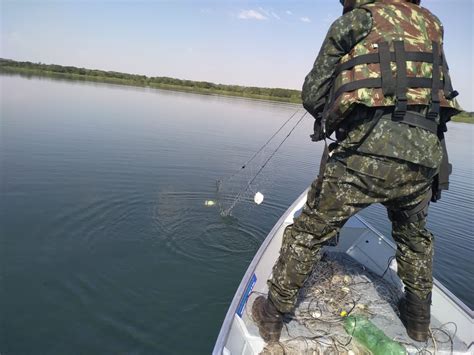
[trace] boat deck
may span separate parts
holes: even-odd
[[[427,343],[416,343],[408,337],[398,314],[397,305],[402,295],[395,279],[393,283],[383,278],[391,272],[388,264],[386,272],[380,277],[343,252],[325,252],[321,259],[315,264],[315,268],[300,293],[294,313],[287,316],[280,343],[265,346],[262,354],[362,354],[366,353],[344,329],[342,313],[361,315],[368,318],[389,337],[403,344],[409,353],[443,353],[450,354],[458,352],[463,353],[467,351],[466,345],[456,337],[456,327],[454,323],[440,324],[436,319],[432,319],[431,330],[431,337]],[[251,294],[242,318],[250,335],[258,336],[258,330],[251,318],[251,306],[258,293]]]

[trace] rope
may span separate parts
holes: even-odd
[[[243,190],[240,191],[229,208],[222,212],[222,215],[226,216],[230,213],[237,203],[242,195],[247,191],[258,176],[273,157],[288,138],[307,114],[307,112],[305,112],[296,123],[282,141],[272,153],[265,162],[260,168],[256,174],[250,181]],[[294,116],[297,113],[295,112]]]
[[[301,109],[297,109],[278,129],[266,142],[257,152],[255,152],[251,158],[245,162],[242,166],[226,179],[229,180],[231,179],[238,173],[242,170],[246,168],[246,167],[270,142],[283,128],[299,111]],[[219,187],[223,180],[222,178],[217,180],[217,186]]]

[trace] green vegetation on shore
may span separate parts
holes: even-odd
[[[0,58],[0,73],[15,73],[28,76],[37,76],[108,83],[133,86],[147,87],[171,90],[202,93],[203,94],[213,94],[251,98],[284,102],[293,103],[301,103],[301,92],[297,90],[278,88],[266,88],[219,84],[203,81],[198,81],[184,80],[167,77],[148,77],[144,75],[130,74],[119,72],[80,68],[70,66],[52,65],[39,63],[23,62]],[[451,119],[455,122],[474,123],[474,112],[462,112]]]
[[[469,123],[474,124],[474,112],[461,112],[461,113],[453,117],[452,116],[452,121],[457,122]]]
[[[39,63],[25,62],[21,62],[0,58],[0,72],[7,73],[15,73],[32,76],[38,76],[110,83],[123,85],[147,87],[210,94],[226,95],[293,103],[301,103],[301,91],[279,88],[265,88],[218,84],[202,81],[183,80],[169,77],[148,77],[144,75],[140,75],[91,69],[80,68],[69,66],[52,65]]]

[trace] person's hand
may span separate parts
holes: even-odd
[[[433,178],[432,187],[432,191],[431,202],[432,202],[436,203],[440,198],[441,200],[441,190],[439,187],[439,174],[438,174]]]

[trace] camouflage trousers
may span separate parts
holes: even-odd
[[[293,310],[299,290],[311,272],[322,244],[337,235],[338,231],[351,216],[373,203],[381,203],[387,208],[389,217],[392,222],[392,235],[397,245],[396,258],[398,265],[398,274],[407,289],[424,299],[431,291],[432,285],[433,236],[425,227],[426,213],[418,214],[416,219],[408,218],[405,212],[416,210],[418,206],[427,206],[431,195],[431,182],[437,170],[395,159],[335,150],[315,181],[311,185],[303,211],[285,231],[279,257],[273,269],[272,279],[268,280],[269,290],[269,297],[280,311],[285,313]]]

